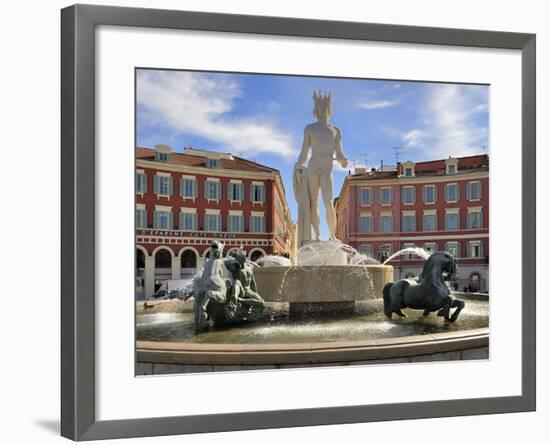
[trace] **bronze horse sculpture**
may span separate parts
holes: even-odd
[[[465,305],[464,301],[453,298],[445,282],[452,279],[456,274],[456,261],[453,256],[445,252],[436,252],[426,260],[421,274],[415,282],[403,279],[393,283],[387,283],[383,289],[384,312],[387,317],[391,319],[393,312],[402,317],[407,317],[401,310],[407,308],[424,310],[423,315],[427,316],[430,312],[438,311],[437,316],[443,316],[446,321],[455,322]],[[451,308],[456,308],[451,316],[450,312]]]

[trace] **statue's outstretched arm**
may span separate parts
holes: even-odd
[[[336,136],[335,147],[336,159],[340,164],[343,168],[346,168],[348,164],[348,160],[345,156],[343,152],[342,145],[342,139],[340,130],[336,127]]]
[[[307,127],[304,131],[304,137],[302,146],[300,154],[297,163],[298,165],[303,166],[307,160],[307,158],[310,146],[310,137]]]

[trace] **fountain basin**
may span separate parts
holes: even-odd
[[[151,374],[243,370],[266,369],[276,369],[309,366],[323,366],[441,361],[481,359],[488,359],[489,335],[489,328],[481,328],[472,330],[404,337],[319,343],[237,344],[214,344],[138,341],[137,350],[138,374]]]
[[[159,301],[146,308],[141,304],[137,304],[137,374],[152,374],[271,369],[318,366],[353,365],[482,359],[489,357],[489,304],[487,295],[467,300],[465,309],[456,323],[447,323],[434,314],[422,318],[421,311],[407,310],[408,318],[387,320],[382,312],[382,303],[379,299],[358,302],[353,316],[340,317],[336,316],[294,320],[288,316],[288,303],[267,303],[265,320],[232,327],[214,328],[199,334],[193,330],[192,302]]]
[[[254,271],[258,292],[266,302],[310,303],[321,303],[348,302],[381,298],[383,286],[388,282],[393,281],[393,267],[381,265],[331,265],[327,266],[285,266],[256,268]]]

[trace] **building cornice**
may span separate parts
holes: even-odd
[[[422,235],[423,236],[378,236],[368,237],[354,236],[350,237],[350,241],[355,242],[381,242],[402,241],[400,242],[409,241],[416,241],[453,240],[474,239],[472,240],[489,238],[489,233],[464,233],[462,234]]]
[[[430,185],[434,183],[455,182],[462,180],[484,179],[489,177],[489,171],[478,172],[480,171],[472,173],[459,173],[454,175],[436,176],[397,177],[393,178],[373,179],[347,179],[343,185],[351,184],[359,186],[384,186],[416,184]]]
[[[161,171],[186,174],[191,174],[209,176],[215,176],[248,179],[258,179],[263,180],[270,179],[274,179],[279,176],[278,172],[260,172],[247,170],[227,169],[216,169],[204,167],[199,167],[180,164],[161,163],[159,162],[140,159],[136,159],[136,167],[147,168]]]

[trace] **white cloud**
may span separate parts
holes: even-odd
[[[238,83],[226,77],[220,76],[214,77],[198,73],[174,71],[140,71],[138,75],[137,90],[137,103],[144,107],[148,123],[164,125],[179,133],[188,133],[208,139],[234,153],[240,153],[244,156],[253,156],[260,153],[273,153],[285,157],[295,153],[292,137],[277,127],[276,123],[266,116],[230,116],[243,92]]]
[[[488,129],[482,120],[476,119],[481,112],[487,112],[488,107],[487,98],[487,91],[485,87],[477,86],[432,84],[427,86],[427,93],[418,105],[420,110],[419,121],[420,125],[411,130],[401,133],[400,136],[406,148],[413,148],[421,150],[428,158],[445,158],[449,156],[466,156],[481,153],[488,137]]]
[[[409,131],[402,135],[402,138],[407,148],[414,148],[422,146],[422,140],[425,134],[422,130],[414,129]]]
[[[362,102],[358,104],[359,108],[371,110],[391,107],[397,104],[399,102],[397,101],[385,100],[381,100],[379,101],[372,101]]]

